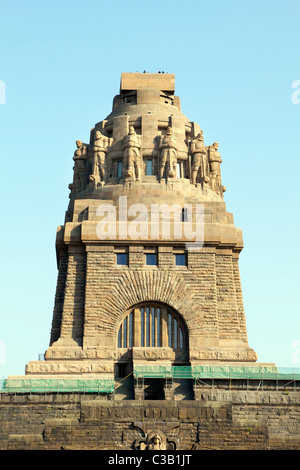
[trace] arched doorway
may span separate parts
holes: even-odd
[[[154,359],[151,363],[159,366],[160,348],[169,349],[171,351],[170,355],[173,359],[173,365],[187,365],[189,358],[188,338],[187,329],[184,320],[181,315],[170,307],[164,304],[156,302],[144,302],[129,309],[124,315],[118,327],[117,338],[117,346],[119,359],[116,365],[116,376],[124,385],[127,377],[133,372],[132,352],[134,348],[141,350],[145,350],[145,355],[153,354]],[[145,396],[151,399],[163,399],[165,383],[162,379],[157,378],[153,380],[148,378]]]

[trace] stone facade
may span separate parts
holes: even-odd
[[[112,113],[92,128],[88,144],[77,139],[73,159],[73,180],[70,186],[70,199],[63,226],[58,227],[56,244],[58,275],[50,343],[45,355],[45,361],[32,361],[26,365],[26,380],[66,378],[106,381],[106,390],[114,380],[149,364],[158,367],[223,365],[256,366],[257,356],[248,343],[238,263],[243,244],[241,229],[235,227],[232,214],[227,212],[220,169],[222,161],[218,143],[205,144],[202,129],[181,112],[180,100],[175,94],[175,77],[171,74],[122,74],[120,92],[114,99]],[[21,378],[9,377],[6,384],[20,383]]]
[[[217,142],[206,146],[201,128],[182,114],[180,100],[175,94],[175,77],[171,74],[122,74],[120,92],[114,99],[112,113],[92,129],[89,142],[77,141],[73,157],[74,171],[64,224],[57,229],[56,247],[58,274],[50,342],[43,361],[31,361],[26,365],[26,376],[8,377],[0,397],[0,449],[202,450],[207,449],[299,449],[299,378],[278,377],[275,364],[257,364],[257,356],[248,342],[239,271],[239,255],[243,248],[242,231],[234,225],[233,216],[226,209],[220,166],[222,162]]]
[[[95,450],[124,451],[143,450],[153,435],[158,433],[167,451],[229,450],[300,450],[299,425],[299,392],[253,391],[246,392],[236,391],[207,390],[202,392],[202,399],[198,401],[159,402],[155,401],[142,402],[130,401],[121,402],[104,400],[96,395],[40,394],[2,394],[0,405],[0,450]],[[137,455],[133,451],[128,455]]]
[[[70,190],[70,201],[64,224],[57,229],[58,278],[50,343],[43,362],[33,361],[26,366],[26,375],[86,374],[111,380],[115,376],[118,364],[127,363],[134,369],[136,364],[151,362],[178,365],[234,363],[245,364],[256,362],[256,354],[248,344],[238,265],[239,255],[243,247],[241,230],[235,227],[232,215],[227,212],[223,196],[225,189],[221,181],[219,144],[205,145],[202,128],[182,115],[179,98],[174,95],[175,77],[171,74],[122,74],[120,94],[114,98],[112,113],[92,129],[89,144],[78,140],[74,154],[74,175]],[[151,321],[151,333],[141,330],[143,308],[156,312]],[[153,264],[147,265],[147,256],[152,254],[155,259]],[[143,334],[149,335],[148,344],[141,345]],[[118,255],[126,257],[126,264],[118,264]],[[128,321],[134,316],[133,325],[125,325],[128,315]],[[176,264],[177,256],[183,256],[184,262]],[[113,226],[107,214],[115,215]],[[125,327],[128,335],[128,344],[124,342]]]

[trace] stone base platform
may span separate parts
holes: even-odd
[[[268,391],[208,390],[203,389],[199,401],[184,400],[180,401],[116,401],[104,400],[98,393],[0,393],[0,450],[100,450],[129,451],[146,449],[154,435],[157,433],[166,450],[180,451],[217,450],[300,450],[300,392],[282,390]]]

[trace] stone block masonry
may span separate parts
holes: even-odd
[[[6,391],[17,390],[20,384],[52,380],[52,384],[60,380],[83,382],[100,381],[105,391],[112,383],[139,366],[154,364],[158,367],[212,365],[251,365],[257,362],[257,354],[248,344],[238,262],[243,246],[242,231],[234,225],[233,214],[227,211],[224,195],[226,190],[221,177],[221,156],[217,142],[205,146],[202,128],[187,118],[181,111],[180,99],[175,96],[175,78],[173,74],[126,74],[121,75],[120,92],[114,99],[111,113],[91,129],[89,144],[77,139],[73,159],[73,182],[69,184],[70,194],[64,224],[57,228],[56,248],[58,275],[49,348],[45,352],[44,361],[30,361],[26,366],[27,383],[24,377],[8,377]],[[166,386],[163,394],[169,400],[171,396]]]
[[[60,330],[58,345],[71,340],[83,347],[85,357],[93,357],[95,350],[98,358],[107,359],[109,351],[112,359],[116,350],[117,332],[125,312],[133,306],[145,302],[156,302],[170,306],[181,313],[185,320],[189,334],[190,354],[191,359],[218,359],[222,356],[230,360],[234,360],[240,357],[244,360],[248,360],[248,356],[251,352],[247,345],[247,334],[240,288],[239,273],[236,259],[231,255],[211,248],[187,253],[187,266],[174,268],[174,250],[172,246],[158,246],[158,259],[157,266],[145,268],[145,245],[139,244],[129,247],[129,266],[117,266],[116,259],[117,245],[87,245],[86,253],[80,252],[69,256],[66,277],[59,276],[57,290],[64,281],[65,293],[63,302],[61,296],[57,296],[54,312],[62,310]],[[53,324],[52,338],[58,335],[58,319]],[[55,348],[55,344],[47,352],[49,359]],[[61,265],[66,269],[65,257]],[[215,347],[219,347],[219,353],[215,352]],[[57,351],[54,357],[59,358]]]
[[[109,450],[130,451],[141,448],[153,430],[165,438],[167,450],[300,450],[300,401],[298,392],[252,391],[207,390],[203,391],[201,401],[124,401],[120,402],[105,400],[96,394],[10,394],[4,393],[0,395],[0,450]]]
[[[221,156],[218,143],[205,144],[202,128],[182,114],[179,96],[175,96],[175,77],[171,74],[122,74],[120,92],[114,99],[111,113],[91,129],[88,144],[77,139],[73,159],[73,178],[64,223],[57,229],[56,248],[58,274],[50,341],[43,361],[29,361],[25,376],[9,376],[0,395],[0,449],[80,449],[127,450],[160,449],[172,450],[233,449],[300,449],[299,419],[300,399],[298,378],[288,390],[280,389],[284,377],[278,378],[275,364],[257,364],[257,355],[248,342],[239,270],[239,257],[243,247],[242,231],[235,226],[232,213],[228,212],[224,198],[226,190],[221,177]],[[260,372],[265,374],[268,390],[259,388]]]

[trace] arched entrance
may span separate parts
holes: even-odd
[[[144,302],[133,307],[125,313],[118,327],[117,338],[117,347],[119,360],[116,365],[115,375],[124,385],[127,377],[133,372],[133,354],[135,358],[138,350],[138,356],[147,358],[143,361],[159,369],[160,364],[164,363],[168,360],[174,365],[187,365],[189,360],[188,347],[188,337],[186,325],[181,315],[170,307],[164,304],[156,302]],[[153,379],[149,378],[145,381],[146,385],[145,390],[145,398],[154,399],[164,399],[164,393],[165,381],[160,378]]]

